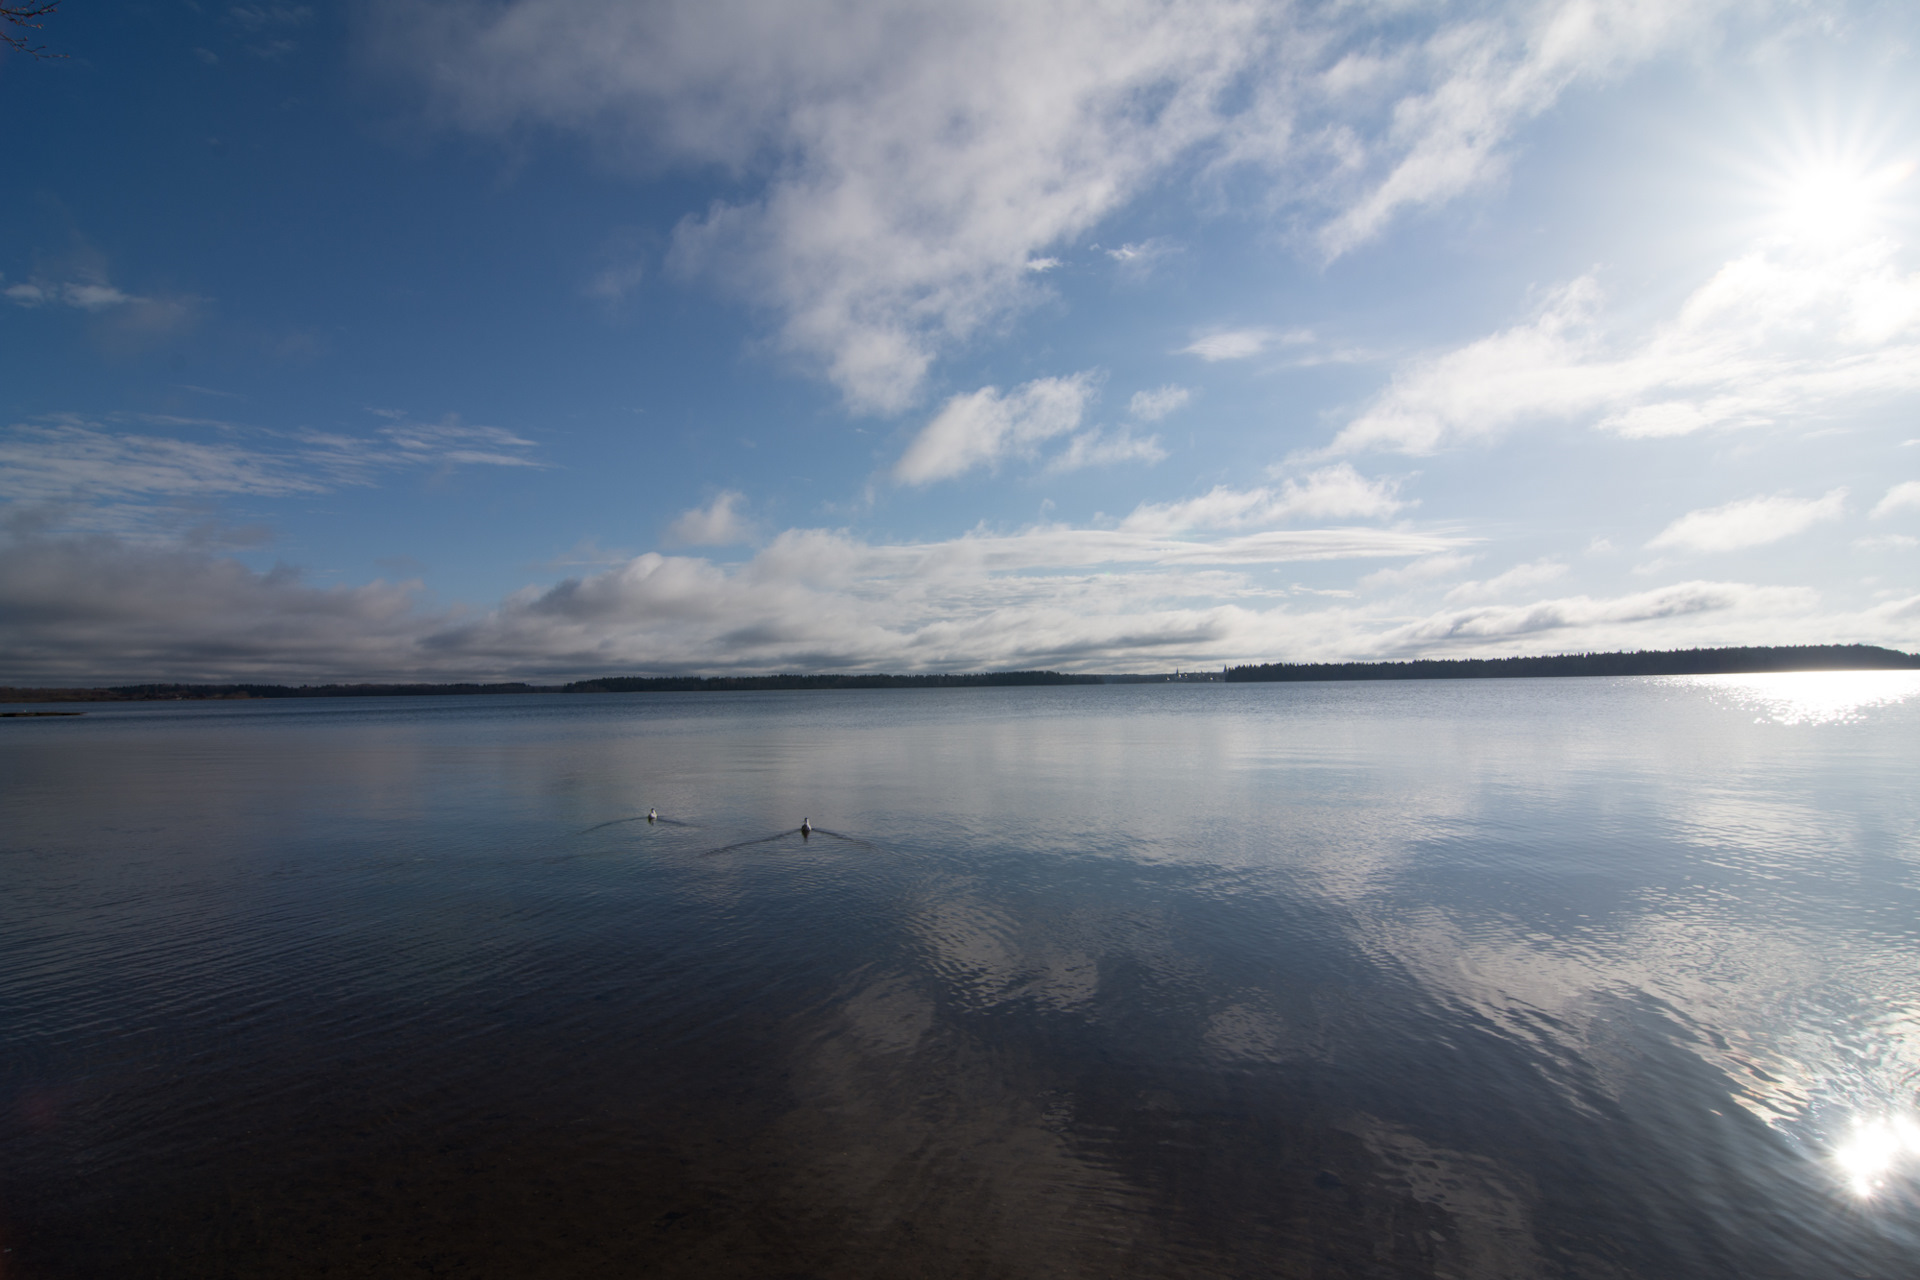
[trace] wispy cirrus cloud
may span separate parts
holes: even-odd
[[[1450,551],[1420,557],[1404,565],[1374,571],[1360,578],[1356,586],[1363,590],[1404,590],[1428,587],[1433,583],[1458,576],[1470,568],[1477,557],[1473,554]]]
[[[1627,437],[1655,437],[1756,426],[1829,413],[1845,405],[1920,390],[1920,273],[1905,270],[1897,245],[1877,239],[1834,254],[1776,242],[1725,264],[1689,296],[1674,315],[1638,337],[1615,339],[1601,321],[1602,292],[1597,276],[1586,275],[1549,294],[1533,320],[1406,366],[1380,395],[1337,434],[1326,453],[1382,449],[1418,454],[1488,438],[1530,422],[1575,420]]]
[[[1342,209],[1318,229],[1315,240],[1328,259],[1340,257],[1375,237],[1402,210],[1442,204],[1504,175],[1504,146],[1517,125],[1542,113],[1576,82],[1599,80],[1697,36],[1720,5],[1633,3],[1493,7],[1398,44],[1351,50],[1318,74],[1328,105],[1348,102],[1360,110],[1328,112],[1319,143],[1337,162],[1322,181],[1343,192]],[[1368,115],[1361,104],[1391,107],[1386,118]]]
[[[1847,490],[1841,486],[1816,499],[1800,499],[1787,494],[1759,496],[1687,513],[1674,521],[1646,544],[1649,549],[1704,553],[1732,551],[1769,544],[1802,533],[1819,522],[1837,519],[1844,513]]]
[[[127,351],[145,350],[190,332],[198,323],[207,300],[188,294],[145,296],[128,293],[111,283],[99,270],[83,270],[69,279],[36,278],[0,288],[0,296],[21,308],[77,311],[87,316],[96,335],[109,347]],[[98,254],[85,252],[75,255],[85,261],[98,261]]]
[[[1490,646],[1567,634],[1591,636],[1584,647],[1629,647],[1625,638],[1638,633],[1646,638],[1703,633],[1696,627],[1676,628],[1673,623],[1718,616],[1718,630],[1703,634],[1739,638],[1741,630],[1770,615],[1776,620],[1768,630],[1780,636],[1778,619],[1811,616],[1817,604],[1817,595],[1806,588],[1753,586],[1727,582],[1691,581],[1623,596],[1597,599],[1582,595],[1514,605],[1487,605],[1444,611],[1384,632],[1378,642],[1383,653],[1437,653],[1454,647],[1482,651]],[[1719,638],[1706,643],[1746,643],[1738,638]]]
[[[407,0],[368,9],[367,41],[378,57],[428,88],[433,114],[453,127],[502,136],[540,126],[587,135],[616,159],[723,167],[746,180],[747,193],[688,214],[670,255],[681,270],[716,280],[772,315],[783,348],[831,378],[856,410],[897,413],[915,402],[932,361],[944,350],[1036,300],[1033,267],[1196,160],[1207,173],[1258,172],[1271,198],[1309,223],[1316,254],[1336,258],[1377,236],[1404,210],[1443,203],[1500,176],[1502,149],[1518,126],[1547,109],[1571,85],[1606,77],[1701,37],[1724,3],[1484,3],[1464,13],[1406,14],[1384,25],[1368,6],[1299,7],[1234,0],[1154,0],[1036,5],[1004,0],[931,8],[901,0],[796,3],[730,0],[695,6],[637,6],[610,0],[516,0],[482,7],[437,0]],[[1147,241],[1111,251],[1124,261],[1142,261],[1154,246]]]
[[[0,502],[58,508],[70,526],[130,531],[170,504],[243,497],[278,498],[372,484],[397,470],[438,466],[540,466],[531,441],[500,428],[466,424],[453,417],[426,424],[387,410],[388,425],[369,435],[262,429],[211,419],[132,414],[108,422],[61,415],[0,429]]]
[[[140,300],[107,283],[95,281],[67,281],[63,282],[25,281],[0,289],[0,294],[18,306],[33,308],[48,305],[61,305],[88,312],[97,312]]]
[[[1006,392],[991,386],[952,397],[910,443],[892,471],[896,482],[918,486],[954,478],[978,468],[997,468],[1005,458],[1034,458],[1040,444],[1077,430],[1096,391],[1097,376],[1090,371],[1069,376],[1036,379]]]
[[[1137,275],[1148,273],[1158,261],[1178,252],[1176,246],[1163,238],[1155,237],[1143,241],[1126,243],[1105,249],[1105,256],[1125,271]]]
[[[72,418],[13,425],[0,438],[0,497],[17,502],[65,502],[238,495],[276,496],[322,492],[336,482],[327,468],[302,468],[296,457],[239,446],[219,439],[208,441],[112,429],[101,423]]]
[[[1397,497],[1397,482],[1365,479],[1346,463],[1316,470],[1302,479],[1286,478],[1281,485],[1242,489],[1221,485],[1198,497],[1173,503],[1143,504],[1123,520],[1121,529],[1138,532],[1170,532],[1179,530],[1258,527],[1298,519],[1385,518],[1408,505]]]
[[[335,448],[343,461],[354,460],[372,466],[447,464],[537,468],[546,465],[530,454],[535,442],[503,428],[463,422],[458,415],[447,415],[435,422],[422,422],[399,410],[383,409],[373,411],[389,421],[372,440],[347,436],[305,435],[307,441]]]
[[[1444,598],[1446,603],[1452,605],[1473,602],[1494,600],[1528,591],[1563,578],[1568,572],[1568,565],[1548,558],[1519,565],[1489,579],[1464,582],[1450,589]]]
[[[1186,346],[1179,349],[1179,354],[1192,354],[1209,363],[1247,359],[1281,346],[1302,344],[1313,340],[1313,334],[1306,330],[1282,331],[1264,327],[1246,327],[1210,331],[1197,336]]]
[[[1128,414],[1139,422],[1152,422],[1160,420],[1184,407],[1191,401],[1193,393],[1190,388],[1172,383],[1153,389],[1136,392],[1129,400]]]
[[[1096,430],[1078,434],[1072,437],[1065,448],[1054,454],[1045,465],[1045,474],[1057,474],[1091,467],[1117,465],[1121,463],[1136,462],[1150,465],[1164,460],[1167,455],[1157,436],[1135,436],[1130,430],[1123,428],[1111,432]]]

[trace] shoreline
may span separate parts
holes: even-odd
[[[1814,646],[1757,646],[1464,659],[1421,659],[1401,662],[1269,663],[1202,671],[1132,674],[1073,674],[1034,670],[957,674],[785,674],[750,676],[616,676],[552,685],[523,683],[376,683],[301,685],[181,682],[88,687],[0,687],[0,704],[355,697],[458,696],[845,689],[1017,687],[1157,683],[1275,683],[1374,680],[1473,679],[1726,674],[1768,674],[1815,671],[1920,669],[1920,655],[1868,645]],[[11,712],[10,716],[81,713]]]

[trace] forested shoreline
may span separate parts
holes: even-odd
[[[1762,646],[1598,653],[1489,659],[1425,659],[1405,662],[1274,664],[1229,668],[1224,678],[1229,682],[1267,682],[1408,679],[1460,679],[1777,673],[1798,671],[1920,669],[1920,656],[1875,646],[1857,645]]]
[[[1476,659],[1425,659],[1402,662],[1270,663],[1214,670],[1136,674],[1075,674],[1038,670],[950,674],[784,674],[749,676],[613,676],[553,685],[524,683],[374,683],[299,685],[252,683],[158,683],[82,688],[0,687],[0,702],[15,703],[487,695],[1050,686],[1174,682],[1292,682],[1731,674],[1805,671],[1920,669],[1920,656],[1866,644],[1864,645],[1759,646]]]

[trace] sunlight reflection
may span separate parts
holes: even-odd
[[[1871,1117],[1860,1116],[1855,1119],[1850,1136],[1834,1152],[1834,1160],[1853,1192],[1864,1199],[1886,1186],[1887,1179],[1897,1167],[1920,1155],[1920,1126],[1907,1116]]]
[[[1710,692],[1775,723],[1791,725],[1842,722],[1856,719],[1865,710],[1902,703],[1920,693],[1920,671],[1836,671],[1765,674],[1688,676],[1675,678],[1678,682]]]

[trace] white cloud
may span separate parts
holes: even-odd
[[[1535,588],[1564,577],[1568,571],[1567,564],[1549,560],[1541,560],[1516,566],[1490,579],[1462,583],[1448,591],[1444,599],[1449,604],[1488,601]]]
[[[148,679],[351,678],[398,671],[432,628],[454,622],[452,615],[424,615],[416,609],[421,584],[376,582],[355,588],[317,588],[306,583],[299,571],[282,566],[261,574],[231,560],[180,547],[159,547],[95,535],[85,537],[0,539],[0,646],[9,654],[9,678],[27,681],[105,683]]]
[[[1407,505],[1396,496],[1397,482],[1368,480],[1345,463],[1311,472],[1303,483],[1289,478],[1277,489],[1265,486],[1245,491],[1219,485],[1205,495],[1175,503],[1142,504],[1122,522],[1121,529],[1136,532],[1162,532],[1206,528],[1244,528],[1276,524],[1289,519],[1386,518]]]
[[[607,266],[596,273],[587,283],[584,290],[587,296],[612,304],[618,304],[645,280],[645,266],[638,262],[623,262]]]
[[[387,447],[365,444],[350,437],[307,437],[315,441],[324,440],[342,449],[343,458],[363,458],[367,463],[385,466],[442,463],[512,467],[540,467],[545,465],[523,452],[534,447],[534,442],[502,428],[462,423],[457,415],[448,415],[433,423],[420,423],[394,411],[382,411],[391,424],[378,432]]]
[[[771,102],[751,126],[790,156],[760,197],[713,208],[681,224],[672,259],[683,270],[708,274],[777,315],[784,348],[821,366],[855,409],[896,413],[912,403],[937,352],[1035,299],[1028,262],[1082,233],[1137,194],[1174,159],[1215,131],[1214,103],[1244,65],[1241,45],[1261,24],[1256,8],[1226,1],[1173,7],[1137,0],[1101,9],[992,3],[944,8],[878,2],[826,14],[793,5],[791,18],[774,18],[770,7],[728,14],[727,41],[747,55],[728,77],[772,58],[771,74],[792,96]],[[792,53],[753,46],[775,27]]]
[[[146,351],[187,333],[197,324],[207,299],[185,294],[143,296],[129,293],[110,283],[107,258],[78,235],[63,264],[47,274],[0,289],[0,296],[25,309],[59,308],[82,312],[90,317],[93,339],[117,353],[130,354]]]
[[[1037,5],[1004,0],[931,7],[904,0],[722,0],[687,6],[632,5],[619,0],[523,0],[485,5],[402,0],[366,9],[370,44],[389,64],[428,83],[441,121],[502,136],[535,124],[587,134],[615,159],[718,167],[759,184],[684,221],[671,255],[681,269],[710,275],[773,314],[784,349],[823,369],[855,408],[895,413],[911,404],[938,352],[1035,299],[1029,264],[1081,235],[1199,156],[1210,174],[1252,169],[1268,177],[1275,199],[1320,222],[1319,251],[1337,256],[1381,232],[1401,208],[1441,203],[1498,175],[1501,146],[1567,88],[1696,39],[1719,0],[1497,6],[1461,20],[1405,13],[1384,26],[1371,6],[1300,8],[1235,0],[1145,0]],[[1139,258],[1152,242],[1109,251]]]
[[[1176,247],[1164,239],[1158,237],[1143,241],[1123,244],[1116,248],[1109,248],[1104,251],[1107,257],[1124,268],[1136,273],[1143,273],[1151,269],[1154,263],[1174,252]]]
[[[1920,546],[1920,539],[1906,535],[1890,534],[1856,539],[1853,544],[1858,549],[1869,551],[1908,551]]]
[[[1157,421],[1182,408],[1191,401],[1192,393],[1189,388],[1175,384],[1168,384],[1155,389],[1136,392],[1129,401],[1129,412],[1132,417],[1143,422]]]
[[[1523,6],[1447,25],[1401,48],[1356,59],[1350,54],[1326,70],[1323,85],[1335,102],[1362,94],[1414,72],[1419,88],[1391,97],[1390,117],[1371,138],[1343,119],[1329,125],[1322,142],[1335,166],[1328,179],[1351,190],[1346,208],[1318,231],[1318,243],[1328,258],[1339,257],[1376,236],[1402,208],[1439,205],[1504,174],[1503,146],[1518,125],[1542,113],[1573,83],[1607,77],[1660,51],[1698,37],[1703,19],[1720,5],[1627,0],[1623,3],[1576,3]]]
[[[99,312],[131,302],[148,301],[127,294],[103,281],[80,280],[61,283],[50,283],[43,281],[25,282],[10,286],[0,293],[18,305],[31,308],[49,304],[61,304],[88,312]]]
[[[1742,635],[1738,625],[1759,615],[1809,615],[1817,602],[1813,592],[1802,588],[1762,588],[1743,584],[1692,581],[1625,596],[1598,600],[1583,595],[1508,606],[1493,605],[1442,612],[1388,631],[1378,641],[1382,652],[1408,651],[1429,653],[1462,646],[1483,652],[1492,647],[1563,632],[1585,633],[1593,639],[1571,646],[1581,649],[1639,647],[1627,637],[1638,633],[1654,644],[1653,637],[1699,635],[1700,631],[1644,627],[1638,624],[1667,623],[1709,615],[1728,615],[1722,636],[1735,636],[1701,643],[1753,643],[1754,629]]]
[[[1049,525],[921,543],[877,544],[831,530],[788,529],[738,565],[650,552],[549,586],[529,586],[484,611],[424,609],[416,582],[321,590],[284,566],[263,574],[204,551],[97,536],[47,536],[19,519],[0,522],[0,640],[13,680],[72,683],[173,679],[563,678],[632,672],[821,670],[1152,669],[1228,662],[1466,656],[1727,644],[1862,641],[1911,648],[1920,636],[1920,596],[1894,597],[1854,613],[1822,612],[1812,590],[1692,581],[1616,597],[1572,595],[1523,603],[1451,607],[1411,620],[1396,598],[1373,608],[1344,599],[1338,588],[1278,590],[1263,569],[1292,562],[1411,558],[1401,575],[1431,580],[1465,568],[1465,538],[1378,528],[1235,532],[1213,537]]]
[[[260,677],[300,679],[604,674],[621,670],[966,669],[1044,665],[1112,668],[1265,654],[1284,632],[1323,645],[1350,641],[1351,626],[1330,634],[1217,599],[1239,595],[1244,571],[1277,564],[1433,555],[1459,542],[1452,536],[1366,528],[1252,532],[1209,539],[1124,530],[1041,526],[1006,534],[979,532],[930,544],[875,544],[829,530],[787,530],[742,564],[721,567],[701,558],[647,553],[597,573],[517,592],[483,615],[416,612],[414,584],[326,592],[308,586],[291,569],[258,574],[230,560],[103,537],[45,537],[15,522],[15,534],[0,538],[0,644],[15,680]]]
[[[1843,513],[1847,489],[1835,488],[1818,499],[1797,499],[1785,494],[1755,497],[1689,513],[1674,521],[1645,545],[1649,548],[1696,552],[1722,552],[1769,544],[1805,531],[1819,521],[1838,519]]]
[[[1038,444],[1077,429],[1094,392],[1095,374],[1085,372],[1071,376],[1036,379],[1004,394],[995,386],[952,397],[910,444],[894,469],[894,478],[903,484],[922,485],[959,476],[980,466],[995,467],[1006,457],[1033,457]]]
[[[1179,354],[1192,354],[1210,363],[1248,358],[1260,354],[1283,340],[1284,335],[1267,328],[1245,328],[1217,331],[1201,335],[1185,347],[1179,349]]]
[[[1906,508],[1920,508],[1920,481],[1908,481],[1892,486],[1871,511],[1872,518],[1880,518]]]
[[[1773,244],[1725,264],[1689,297],[1674,316],[1634,341],[1611,342],[1598,317],[1602,295],[1595,276],[1582,277],[1552,294],[1532,321],[1418,362],[1396,375],[1387,389],[1337,435],[1328,452],[1387,448],[1421,455],[1454,443],[1483,439],[1529,421],[1577,419],[1629,437],[1662,436],[1807,419],[1853,401],[1920,390],[1920,274],[1902,270],[1895,245],[1879,240],[1835,254],[1807,253],[1791,245]]]
[[[1401,610],[1276,597],[1245,571],[1290,561],[1460,555],[1458,540],[1379,529],[1294,531],[1195,539],[1043,525],[1011,534],[978,533],[931,544],[874,544],[827,530],[787,530],[741,565],[651,553],[548,587],[526,587],[484,613],[422,610],[416,582],[319,590],[288,568],[259,573],[220,557],[99,537],[0,536],[0,640],[13,679],[56,683],[161,679],[563,678],[624,672],[821,670],[1150,669],[1229,662],[1493,655],[1721,644],[1862,641],[1912,647],[1920,631],[1920,596],[1891,599],[1855,613],[1823,613],[1810,590],[1698,580],[1612,598],[1575,595],[1526,603],[1447,609],[1409,621]]]
[[[325,491],[332,477],[314,474],[293,459],[218,441],[203,442],[156,435],[120,433],[75,419],[41,424],[16,424],[0,437],[0,498],[26,502],[107,501],[157,496],[190,497],[239,494],[277,496]]]
[[[130,296],[110,285],[101,283],[71,283],[61,287],[62,298],[71,306],[88,311],[97,311],[118,306],[133,300]]]
[[[1035,273],[1044,273],[1054,269],[1061,265],[1061,260],[1056,257],[1035,257],[1028,260],[1025,265],[1027,271]]]
[[[749,541],[753,535],[752,527],[739,510],[746,497],[738,491],[722,491],[706,508],[695,508],[684,513],[670,525],[669,537],[676,545],[693,546],[727,546]]]
[[[1362,577],[1357,584],[1362,590],[1389,589],[1401,589],[1424,586],[1439,579],[1453,577],[1466,571],[1477,557],[1457,552],[1445,552],[1416,559],[1403,566],[1379,570]]]
[[[174,503],[236,497],[284,497],[376,483],[382,474],[413,467],[472,465],[523,467],[544,465],[526,454],[533,442],[499,428],[461,424],[455,417],[424,425],[397,414],[371,437],[310,431],[274,432],[217,421],[145,416],[133,419],[141,429],[63,416],[14,425],[0,432],[0,501],[62,508],[69,526],[130,531]],[[179,431],[198,428],[204,439],[183,438]]]
[[[1159,463],[1167,456],[1156,436],[1135,437],[1127,430],[1123,429],[1110,434],[1095,430],[1075,435],[1064,449],[1049,459],[1044,469],[1046,473],[1057,474],[1094,466],[1104,466],[1127,462]]]

